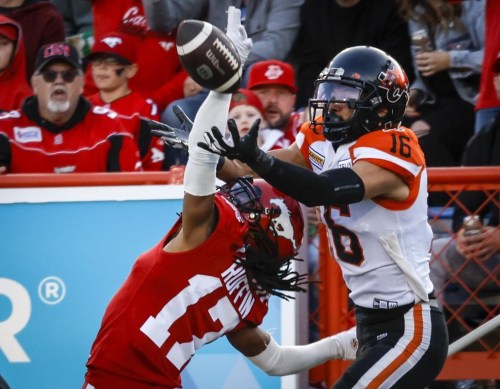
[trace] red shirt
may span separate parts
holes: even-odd
[[[493,68],[493,64],[500,52],[500,1],[490,0],[486,1],[485,43],[484,54],[479,96],[475,106],[476,110],[489,108],[500,107],[500,101],[497,97],[496,91],[494,87],[493,80],[494,75]]]
[[[158,34],[148,29],[143,7],[142,0],[92,0],[92,6],[94,22],[94,37],[96,41],[100,40],[104,34],[119,30],[135,37],[134,41],[139,53],[137,57],[138,72],[130,81],[130,88],[146,96],[151,96],[158,105],[161,112],[170,102],[184,97],[183,90],[183,84],[188,74],[183,70],[177,53],[174,34]],[[91,76],[87,76],[86,81],[86,96],[96,92]]]
[[[141,125],[140,117],[159,121],[159,114],[156,104],[150,99],[145,98],[137,92],[133,92],[128,95],[122,97],[110,103],[105,103],[101,98],[99,92],[89,97],[90,101],[93,105],[105,107],[119,114],[120,118],[122,118],[128,131],[134,134],[140,153],[143,169],[146,171],[161,171],[163,166],[164,156],[164,142],[158,137],[151,136],[149,128]]]
[[[241,257],[244,249],[243,239],[248,227],[236,208],[225,199],[217,195],[215,201],[219,214],[217,228],[205,242],[193,250],[181,253],[166,253],[162,249],[180,228],[180,219],[168,234],[153,248],[139,257],[128,278],[111,301],[105,313],[100,330],[92,347],[87,366],[86,382],[97,388],[141,389],[154,387],[177,388],[181,386],[180,374],[198,348],[230,332],[251,325],[260,325],[268,309],[268,294],[257,295],[242,268],[235,266],[235,256]]]
[[[20,25],[8,18],[0,14],[0,26],[8,25],[14,27],[17,31],[17,39],[14,46],[12,57],[8,66],[4,69],[0,71],[0,111],[8,111],[20,108],[22,103],[25,98],[33,94],[31,87],[27,81],[26,72],[26,61],[24,39]]]
[[[6,165],[9,173],[71,173],[96,172],[142,171],[137,147],[132,134],[126,130],[122,122],[107,115],[108,111],[100,112],[95,108],[91,109],[90,104],[82,99],[73,118],[63,127],[57,127],[50,123],[45,122],[37,116],[36,100],[32,97],[26,100],[22,110],[8,112],[0,115],[0,165]]]
[[[298,112],[293,112],[288,121],[285,125],[280,131],[282,131],[282,137],[277,136],[271,143],[273,144],[266,145],[265,149],[268,150],[283,149],[288,147],[295,142],[295,139],[300,130],[302,124],[301,120],[302,114]]]

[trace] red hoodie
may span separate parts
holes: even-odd
[[[26,56],[26,69],[28,81],[34,71],[34,65],[37,53],[40,47],[46,44],[51,43],[64,41],[65,38],[63,18],[52,3],[48,1],[32,0],[26,0],[21,6],[12,8],[0,7],[0,13],[19,23],[23,31]]]
[[[10,25],[17,31],[17,36],[11,60],[9,64],[4,70],[0,70],[0,111],[7,111],[19,109],[23,100],[32,94],[32,90],[27,81],[26,74],[26,64],[24,42],[20,25],[5,16],[0,14],[0,26]]]

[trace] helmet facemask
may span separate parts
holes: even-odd
[[[371,121],[368,117],[373,115],[381,103],[381,99],[377,92],[376,88],[373,84],[345,77],[337,76],[333,78],[327,77],[323,80],[318,80],[316,86],[314,96],[310,101],[311,126],[323,125],[323,134],[325,138],[333,143],[338,145],[352,141],[356,139],[370,131],[366,126],[367,119]],[[333,108],[335,104],[346,104],[348,108],[353,110],[350,118],[344,119],[338,115]]]

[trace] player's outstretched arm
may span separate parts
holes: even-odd
[[[355,359],[358,345],[356,337],[355,326],[348,330],[307,345],[291,346],[282,346],[276,343],[272,336],[258,327],[253,327],[240,330],[226,335],[230,343],[253,363],[268,374],[275,376],[282,376],[297,373],[311,368],[332,359]]]

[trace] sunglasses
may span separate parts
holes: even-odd
[[[77,69],[72,69],[68,70],[62,71],[49,70],[45,70],[39,73],[41,74],[45,82],[51,83],[55,81],[56,80],[58,75],[61,75],[61,77],[65,83],[70,83],[74,81],[75,79],[80,73]]]

